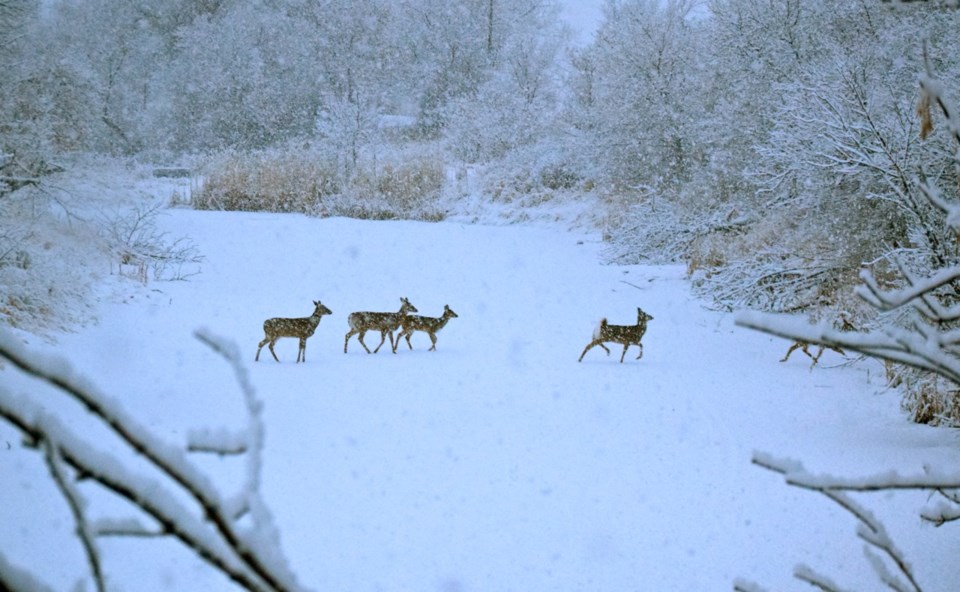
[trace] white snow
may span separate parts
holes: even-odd
[[[193,336],[196,329],[237,342],[264,422],[261,488],[290,567],[309,589],[363,591],[730,590],[736,580],[778,590],[807,590],[792,574],[798,563],[853,589],[877,588],[854,519],[819,495],[787,486],[783,477],[750,464],[755,451],[798,460],[814,474],[846,475],[853,481],[888,471],[896,475],[955,474],[960,458],[955,432],[910,424],[900,411],[898,394],[885,390],[881,364],[868,361],[849,364],[829,351],[814,371],[802,354],[778,364],[789,342],[735,326],[732,317],[707,310],[693,298],[681,267],[602,265],[598,237],[547,228],[318,219],[291,215],[172,211],[159,224],[173,235],[190,237],[205,257],[202,273],[184,282],[139,284],[116,276],[99,308],[100,323],[49,343],[21,334],[31,350],[64,357],[127,414],[172,448],[211,434],[239,434],[248,429],[247,401],[229,364]],[[7,561],[37,574],[54,589],[69,589],[84,576],[86,565],[69,516],[36,451],[21,448],[18,434],[0,421],[0,538]],[[98,541],[111,590],[230,590],[234,587],[168,539],[111,537]],[[950,590],[960,578],[950,524],[938,531],[922,524],[918,514],[929,500],[915,491],[879,495],[848,493],[880,520],[914,567],[925,590]],[[394,311],[405,296],[426,316],[439,316],[447,303],[459,314],[438,335],[437,352],[423,333],[413,335],[414,349],[368,355],[359,346],[342,353],[348,313],[358,310]],[[318,298],[331,309],[308,342],[308,362],[296,365],[297,339],[283,339],[275,346],[282,364],[268,357],[252,362],[265,318],[307,316]],[[652,315],[640,361],[594,351],[576,363],[599,318],[630,325],[639,306]],[[237,456],[189,455],[229,500],[244,491],[251,468]],[[80,486],[97,523],[138,519],[142,516],[83,482]],[[80,409],[58,397],[43,395],[45,413],[58,416],[74,434],[98,434]],[[45,393],[46,387],[25,379],[7,365],[0,373],[9,393]]]

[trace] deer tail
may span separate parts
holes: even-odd
[[[602,333],[606,328],[608,323],[607,318],[602,318],[599,323],[593,335],[594,339],[599,338]]]

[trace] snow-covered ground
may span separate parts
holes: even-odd
[[[31,349],[61,355],[161,439],[185,446],[189,430],[243,427],[245,407],[229,366],[191,336],[199,326],[236,341],[247,356],[250,378],[265,406],[266,442],[262,491],[281,533],[280,543],[300,581],[314,590],[429,591],[729,590],[738,576],[778,590],[809,589],[790,575],[803,562],[857,589],[877,589],[850,516],[819,495],[788,487],[780,477],[750,464],[754,450],[802,460],[810,471],[859,476],[895,469],[907,473],[960,467],[956,432],[909,424],[900,412],[897,393],[886,390],[878,362],[848,363],[830,351],[813,372],[799,351],[786,363],[778,363],[788,343],[734,326],[730,316],[707,310],[691,296],[681,267],[603,266],[598,237],[549,228],[316,219],[293,215],[198,212],[178,208],[160,221],[173,234],[191,236],[206,258],[202,273],[185,282],[139,284],[113,279],[99,306],[99,323],[50,342],[27,338]],[[69,513],[49,480],[38,453],[21,448],[17,433],[0,421],[0,551],[13,563],[29,568],[58,590],[70,589],[86,568]],[[111,590],[231,590],[233,586],[167,539],[109,538],[100,541]],[[883,520],[928,590],[952,590],[960,579],[955,532],[924,526],[917,515],[926,498],[910,492],[857,497]],[[435,353],[423,333],[413,336],[414,349],[368,355],[354,338],[343,354],[348,313],[359,310],[397,311],[404,296],[424,314],[439,317],[446,303],[459,314],[440,333]],[[265,318],[309,316],[314,299],[333,309],[307,343],[306,364],[295,364],[297,340],[279,341],[280,365],[265,351],[253,362]],[[638,305],[652,315],[641,361],[633,348],[622,365],[597,347],[576,363],[602,315],[619,324],[634,323]],[[227,494],[237,487],[242,460],[195,458]],[[124,505],[90,491],[91,513],[125,517]],[[82,430],[82,413],[50,395],[46,406]],[[0,376],[15,393],[40,390],[7,368]]]

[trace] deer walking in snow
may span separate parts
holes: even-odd
[[[405,298],[401,298],[401,307],[397,313],[383,312],[352,312],[347,319],[351,330],[345,335],[344,353],[347,353],[349,340],[353,335],[358,334],[358,340],[367,352],[367,353],[377,353],[389,335],[391,348],[395,354],[396,350],[392,333],[399,328],[406,315],[419,311]],[[363,339],[367,331],[378,330],[381,334],[381,342],[373,352],[366,346]]]
[[[845,351],[837,345],[825,343],[817,344],[818,350],[816,354],[811,354],[809,349],[812,344],[808,341],[796,340],[789,348],[780,362],[786,362],[794,351],[799,349],[812,360],[811,369],[816,366],[825,349],[829,349],[836,352],[845,357],[846,355]],[[851,332],[856,331],[856,327],[846,312],[842,312],[834,323],[835,327],[844,332]]]
[[[609,355],[611,351],[604,345],[605,341],[625,345],[619,362],[623,363],[625,355],[630,345],[635,345],[639,347],[640,351],[636,359],[640,359],[643,354],[643,348],[641,340],[647,330],[647,322],[654,319],[638,307],[638,315],[637,324],[624,326],[608,324],[607,319],[602,319],[598,328],[594,334],[594,339],[586,346],[577,362],[581,362],[588,350],[598,345]]]
[[[280,361],[274,350],[274,346],[277,340],[282,337],[299,337],[299,346],[297,362],[305,361],[305,348],[307,339],[313,335],[323,315],[333,314],[331,310],[318,301],[314,301],[315,309],[311,316],[303,318],[272,318],[265,321],[263,325],[265,337],[259,344],[255,360],[258,361],[263,346],[269,343],[269,349],[276,361]]]
[[[431,340],[433,346],[427,351],[435,351],[437,338],[436,333],[440,331],[447,323],[452,318],[456,318],[459,316],[447,305],[445,305],[443,314],[439,318],[420,316],[406,316],[402,319],[401,324],[402,329],[393,346],[394,354],[402,338],[405,337],[409,347],[412,351],[411,335],[416,331],[422,331],[427,333]]]

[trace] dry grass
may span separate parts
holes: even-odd
[[[371,165],[355,170],[348,180],[335,162],[312,151],[287,148],[253,153],[227,153],[208,165],[205,183],[193,200],[194,208],[201,209],[281,212],[296,212],[319,216],[341,216],[365,219],[410,219],[434,221],[443,219],[444,213],[438,206],[445,180],[443,163],[427,157],[407,156],[375,166]]]
[[[887,379],[891,387],[900,387],[903,392],[901,407],[915,423],[949,427],[960,427],[960,392],[955,384],[931,373],[891,364],[886,367]]]

